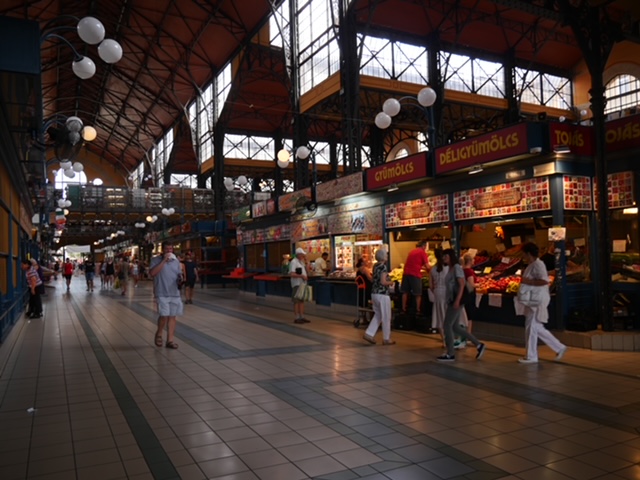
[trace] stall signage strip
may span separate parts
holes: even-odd
[[[291,229],[291,239],[295,241],[299,241],[304,239],[327,235],[329,231],[328,228],[328,222],[327,217],[321,217],[319,218],[314,218],[298,222],[292,223],[290,227]]]
[[[250,211],[249,207],[245,206],[232,210],[232,222],[236,225],[251,218]]]
[[[336,215],[329,216],[329,231],[333,234],[362,233],[366,234],[381,235],[383,231],[383,225],[382,208],[377,207],[342,213]]]
[[[485,163],[528,153],[529,149],[527,131],[527,124],[521,122],[520,124],[453,144],[448,146],[435,149],[436,161],[436,174],[446,173],[478,164]]]
[[[432,223],[438,223],[449,222],[448,200],[448,196],[446,194],[392,204],[385,207],[385,224],[387,228],[391,228],[420,225]]]
[[[607,176],[608,196],[608,200],[609,208],[624,208],[636,206],[633,186],[634,180],[634,176],[633,172],[627,171],[610,174]],[[593,188],[595,210],[597,210],[599,203],[597,184],[594,179],[594,190]]]
[[[570,210],[593,210],[592,193],[593,193],[591,181],[591,177],[577,176],[571,176],[565,175],[563,178],[563,194],[564,208]]]
[[[411,181],[419,180],[427,177],[427,152],[421,152],[421,153],[404,158],[400,160],[393,161],[377,167],[373,167],[366,170],[366,187],[369,191],[383,188],[393,184],[399,184]]]
[[[516,214],[550,209],[549,180],[545,177],[484,187],[454,193],[454,213],[456,221],[474,218],[483,218]]]
[[[581,155],[592,155],[594,151],[594,141],[593,130],[591,127],[575,125],[568,123],[551,122],[549,125],[551,148],[561,145],[565,145],[569,147],[572,154]]]
[[[612,152],[621,151],[631,149],[638,149],[640,146],[640,115],[631,116],[605,123],[605,132],[606,152]]]
[[[256,218],[261,217],[267,215],[267,205],[266,200],[262,200],[254,203],[251,205],[252,213],[252,218]]]
[[[363,176],[361,172],[358,173],[323,182],[317,185],[316,190],[316,199],[318,202],[322,202],[336,199],[363,192]]]
[[[287,211],[291,211],[296,209],[299,199],[303,198],[305,202],[312,200],[311,188],[308,187],[297,191],[282,195],[278,199],[278,208],[280,212]]]

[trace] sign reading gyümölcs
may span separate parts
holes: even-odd
[[[410,181],[420,180],[427,176],[427,152],[423,152],[398,160],[386,163],[376,167],[369,168],[366,172],[366,186],[367,190],[374,190],[383,188],[393,184],[398,184]]]

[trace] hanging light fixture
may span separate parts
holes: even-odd
[[[82,131],[82,136],[84,140],[89,142],[94,140],[97,136],[97,132],[95,128],[91,126],[85,126]]]

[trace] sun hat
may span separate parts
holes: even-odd
[[[298,254],[302,255],[306,255],[306,254],[305,250],[301,248],[297,248],[295,252],[297,256]]]

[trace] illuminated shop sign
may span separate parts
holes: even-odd
[[[565,123],[552,122],[549,124],[550,132],[550,143],[552,148],[562,145],[569,147],[572,154],[581,155],[590,155],[594,152],[593,139],[593,131],[591,127],[576,125]]]
[[[608,122],[605,125],[605,132],[606,152],[612,152],[640,148],[640,115],[636,115]]]
[[[366,172],[366,182],[367,190],[374,190],[386,187],[392,184],[398,184],[422,179],[427,176],[427,156],[426,152],[422,152],[414,155],[376,167],[369,168]]]
[[[499,130],[489,134],[483,135],[447,146],[435,149],[436,161],[436,175],[472,166],[480,163],[484,163],[524,154],[529,152],[527,132],[527,124],[523,123]]]

